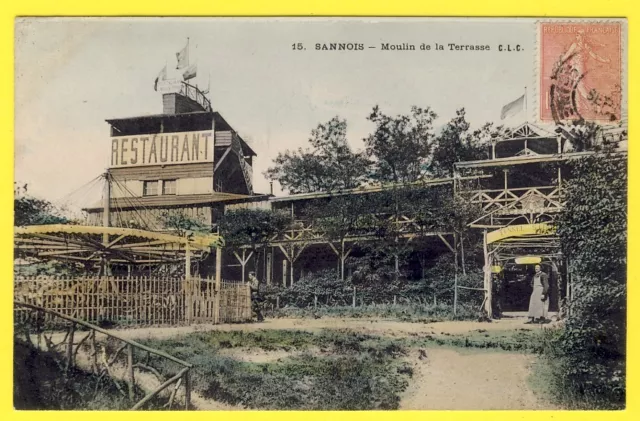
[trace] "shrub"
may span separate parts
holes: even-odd
[[[578,160],[571,165],[573,178],[567,184],[564,191],[566,205],[558,221],[558,231],[563,251],[570,261],[574,293],[568,308],[569,312],[564,333],[556,340],[551,348],[550,356],[557,366],[557,396],[570,401],[573,406],[589,408],[622,408],[625,402],[626,316],[626,268],[627,226],[626,222],[627,172],[626,160],[607,152]]]

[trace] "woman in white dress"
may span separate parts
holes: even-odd
[[[530,319],[528,323],[532,323],[537,320],[542,322],[545,321],[548,313],[549,303],[548,295],[549,287],[548,275],[541,271],[541,265],[535,265],[535,273],[532,280],[533,290],[530,299],[528,315],[529,319]]]

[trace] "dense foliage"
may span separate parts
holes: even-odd
[[[373,161],[372,178],[377,181],[396,183],[409,183],[417,181],[424,177],[427,163],[431,154],[433,140],[435,136],[433,129],[433,122],[437,116],[435,112],[428,107],[424,108],[413,106],[410,114],[393,117],[385,114],[376,105],[367,119],[375,124],[375,131],[364,139],[367,154]]]
[[[282,187],[288,190],[293,194],[323,191],[327,192],[354,188],[358,186],[366,179],[369,162],[362,152],[353,152],[348,144],[346,136],[347,122],[335,117],[325,124],[321,124],[312,131],[309,141],[311,148],[281,152],[274,160],[274,166],[269,168],[265,173],[269,178],[279,181]]]
[[[239,245],[248,246],[250,250],[254,252],[256,256],[253,260],[254,264],[254,270],[259,267],[261,256],[264,256],[267,245],[270,239],[275,235],[282,232],[291,222],[290,218],[286,213],[261,209],[239,209],[226,212],[220,219],[218,223],[219,234],[225,239],[225,243],[229,246],[237,246]]]
[[[50,202],[46,200],[36,198],[28,194],[28,185],[20,186],[14,183],[14,226],[57,224],[64,224],[69,223],[68,219],[62,215],[60,211]]]
[[[569,259],[574,292],[564,332],[553,347],[557,361],[562,393],[588,407],[616,408],[624,406],[625,394],[626,321],[627,173],[626,157],[606,153],[592,156],[575,161],[571,166],[572,178],[565,186],[565,207],[558,222],[558,231],[564,252]]]
[[[438,176],[453,176],[454,163],[464,161],[468,161],[484,159],[488,159],[492,139],[496,138],[504,134],[504,129],[502,126],[494,127],[493,123],[487,123],[478,129],[470,132],[470,125],[466,118],[466,113],[463,107],[456,111],[456,116],[447,123],[437,137],[435,142],[431,164],[431,172]]]

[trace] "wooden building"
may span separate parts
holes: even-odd
[[[256,270],[258,278],[269,284],[291,285],[308,272],[328,267],[345,276],[345,262],[364,242],[377,240],[373,232],[348,232],[340,239],[332,238],[304,215],[304,209],[331,200],[337,194],[315,193],[276,197],[254,193],[252,182],[252,161],[256,154],[221,115],[211,109],[210,102],[200,90],[184,81],[164,81],[159,86],[163,102],[163,114],[109,119],[111,142],[109,151],[111,158],[106,193],[110,211],[105,219],[103,204],[87,209],[90,225],[109,225],[161,231],[167,231],[166,218],[172,215],[184,215],[214,229],[217,220],[224,212],[244,208],[284,211],[291,216],[290,228],[270,239],[260,257],[248,246],[225,247],[222,258],[223,278],[246,280],[249,270]],[[484,284],[479,290],[485,294],[484,308],[490,318],[493,314],[493,279],[509,276],[506,294],[500,298],[504,310],[525,311],[527,266],[524,262],[542,262],[552,279],[552,309],[558,309],[560,300],[571,295],[570,280],[554,229],[555,216],[563,209],[561,190],[566,162],[594,152],[575,150],[570,141],[572,134],[562,127],[545,128],[525,122],[491,144],[489,159],[456,163],[454,178],[427,180],[422,185],[426,189],[445,185],[446,194],[457,195],[480,207],[483,214],[469,225],[483,232],[485,253]],[[432,240],[437,253],[459,253],[453,229],[428,229],[412,214],[393,216],[399,241],[411,241],[416,237]],[[606,127],[598,133],[598,141],[615,143],[626,153],[626,121],[616,126]],[[372,186],[341,192],[337,195],[375,194],[384,187]]]
[[[129,226],[161,231],[165,229],[163,221],[170,214],[180,214],[196,219],[205,225],[211,225],[215,219],[215,213],[223,211],[222,202],[231,199],[247,198],[254,195],[252,180],[252,161],[256,154],[220,113],[212,110],[210,102],[198,88],[184,81],[162,81],[158,88],[162,94],[163,114],[108,119],[110,134],[110,167],[107,173],[111,212],[109,224],[116,226]],[[87,209],[89,225],[103,225],[103,203]]]
[[[572,134],[566,127],[555,127],[551,130],[527,122],[509,131],[505,137],[492,141],[491,159],[456,163],[456,194],[466,198],[469,202],[478,204],[482,210],[481,216],[472,222],[469,226],[483,231],[485,263],[484,289],[486,294],[485,310],[490,317],[494,314],[494,306],[498,301],[503,311],[526,311],[531,289],[529,283],[535,264],[540,264],[550,277],[550,311],[558,311],[562,300],[571,297],[571,277],[555,231],[555,220],[564,205],[561,193],[563,181],[571,177],[571,167],[569,161],[595,153],[592,144],[589,150],[580,150],[571,142]],[[595,137],[596,143],[608,143],[625,155],[627,145],[626,122],[616,125],[603,127]],[[492,297],[496,281],[501,282],[500,297]],[[479,177],[468,182],[461,180],[473,173]]]

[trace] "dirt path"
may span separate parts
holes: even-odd
[[[242,331],[246,332],[271,329],[277,330],[282,329],[316,331],[323,329],[348,329],[360,332],[395,337],[402,337],[420,334],[461,334],[475,330],[482,329],[489,331],[498,330],[507,330],[525,327],[524,320],[519,318],[496,320],[491,323],[468,321],[448,321],[432,323],[416,323],[371,319],[325,318],[319,319],[270,319],[261,323],[210,325],[206,324],[187,326],[137,328],[113,331],[117,334],[130,339],[149,339],[153,338],[162,339],[170,338],[194,332],[221,331]]]
[[[403,395],[400,410],[520,410],[553,409],[551,406],[538,400],[529,387],[526,380],[534,357],[518,353],[490,352],[460,353],[456,350],[443,348],[428,348],[426,359],[420,360],[417,352],[410,357],[414,367],[413,381]]]

